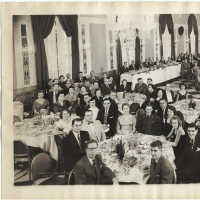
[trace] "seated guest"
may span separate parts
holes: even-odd
[[[179,143],[182,136],[186,134],[185,133],[182,127],[182,124],[180,120],[177,116],[173,116],[171,120],[171,129],[169,133],[166,138],[167,138],[168,142],[169,140],[171,144],[172,145],[174,150],[175,158],[177,158],[182,154],[182,150],[180,148],[180,143]],[[176,160],[175,161],[176,163]]]
[[[65,79],[64,75],[60,75],[59,78],[59,85],[64,91],[65,85]]]
[[[69,88],[72,87],[72,81],[69,79],[67,79],[63,88],[63,91],[66,96],[69,92]]]
[[[129,66],[129,71],[134,70],[135,70],[135,64],[134,60],[132,60],[130,65]]]
[[[150,99],[151,98],[157,99],[156,98],[156,90],[154,88],[152,84],[148,84],[147,98],[148,102]]]
[[[65,96],[65,100],[69,102],[72,107],[77,103],[77,95],[76,95],[73,87],[70,87],[69,90],[68,94]]]
[[[105,71],[103,74],[103,78],[100,79],[99,82],[100,87],[104,84],[107,79],[109,78],[107,73]]]
[[[181,68],[181,78],[184,79],[186,78],[187,79],[188,74],[190,71],[190,66],[188,62],[187,57],[184,61],[183,63],[182,61]]]
[[[54,112],[53,111],[55,102],[56,103],[57,102],[60,91],[59,86],[56,82],[56,85],[55,83],[52,89],[53,90],[49,92],[48,97],[50,105],[50,111]]]
[[[87,92],[83,97],[83,101],[84,102],[80,103],[80,105],[76,107],[76,113],[79,117],[83,118],[84,116],[85,111],[89,109],[90,105],[89,103],[91,98],[91,97]]]
[[[197,127],[196,127],[194,123],[188,125],[186,134],[183,136],[181,141],[182,155],[179,159],[179,164],[178,166],[182,173],[183,177],[183,181],[186,183],[192,183],[199,182],[200,180],[200,170],[199,172],[200,166],[200,136],[198,133]]]
[[[84,81],[84,85],[87,89],[87,91],[90,91],[90,88],[92,84],[90,82],[88,78],[90,77],[86,78],[85,83]]]
[[[95,91],[98,89],[100,89],[98,81],[94,81],[90,88],[91,94],[93,98],[95,95]]]
[[[124,65],[120,67],[119,72],[121,74],[129,71],[128,63],[126,62],[124,62]]]
[[[86,94],[90,93],[86,87],[87,86],[82,85],[80,89],[80,93],[78,94],[78,98],[80,98],[80,104],[83,104],[84,103],[84,99],[83,99],[85,94]]]
[[[164,94],[166,98],[168,104],[174,103],[175,101],[175,97],[174,92],[170,89],[170,85],[168,83],[165,88],[165,94]]]
[[[91,71],[90,74],[89,80],[91,84],[94,84],[94,82],[98,82],[98,77],[96,76],[94,71]]]
[[[66,73],[66,81],[69,80],[71,80],[71,74],[70,73]]]
[[[79,72],[78,74],[78,78],[74,81],[76,82],[80,82],[78,83],[84,84],[84,83],[86,79],[83,75],[83,72]]]
[[[109,85],[109,80],[107,79],[105,79],[103,84],[101,86],[101,92],[103,96],[105,96],[109,94],[110,94],[111,90],[110,83]]]
[[[142,133],[149,135],[156,135],[158,136],[162,134],[162,126],[160,118],[155,114],[153,112],[153,106],[151,104],[147,104],[145,110],[145,112],[139,112],[136,117],[136,128],[137,132]]]
[[[86,154],[77,162],[73,170],[74,174],[75,182],[75,184],[83,184],[87,185],[92,184],[92,185],[97,184],[118,184],[118,182],[114,174],[103,162],[101,156],[97,154],[97,150],[98,146],[97,142],[95,140],[91,140],[87,142],[85,146],[85,150]]]
[[[180,89],[177,94],[176,101],[179,101],[184,99],[188,99],[188,92],[186,91],[186,87],[184,83],[181,83],[179,86]]]
[[[64,110],[69,108],[71,106],[69,102],[65,100],[64,94],[63,93],[59,93],[58,100],[54,105],[54,109],[53,107],[54,113],[60,113]]]
[[[111,104],[113,105],[115,112],[119,113],[118,112],[118,105],[117,92],[113,90],[109,93],[111,94],[107,97],[110,97]]]
[[[145,68],[149,68],[149,65],[148,60],[149,59],[145,58],[145,62],[143,64],[144,69]]]
[[[103,102],[103,106],[99,111],[97,118],[97,120],[100,120],[102,124],[104,124],[105,129],[109,128],[108,129],[108,131],[106,133],[107,137],[110,137],[115,135],[116,131],[116,126],[118,115],[118,114],[115,110],[115,109],[111,103],[111,102],[110,98],[104,98]]]
[[[131,134],[135,133],[135,130],[136,120],[135,116],[131,115],[130,113],[130,109],[129,104],[125,103],[123,104],[122,105],[122,110],[123,114],[122,115],[118,117],[117,128],[117,133],[119,134],[128,135],[126,134]]]
[[[99,89],[98,88],[95,92],[94,100],[95,98],[97,108],[99,108],[100,109],[103,105],[103,98],[101,94],[101,90]]]
[[[143,84],[143,79],[142,78],[138,78],[137,81],[138,81],[135,86],[134,92],[144,94],[146,95],[147,94],[147,90],[148,90],[147,86],[144,82]]]
[[[68,135],[69,132],[72,128],[72,121],[70,115],[70,111],[68,110],[63,110],[60,115],[60,120],[54,124],[56,125],[56,126],[59,130],[64,132],[66,137],[67,134]]]
[[[119,88],[118,91],[121,92],[131,92],[131,90],[128,84],[127,85],[127,81],[128,80],[124,79],[123,78],[122,83]]]
[[[34,101],[32,111],[33,109],[33,113],[34,115],[39,114],[41,109],[45,109],[49,110],[49,104],[48,100],[44,99],[44,95],[43,91],[39,91],[38,94],[38,98]]]
[[[167,119],[168,107],[168,105],[166,99],[160,99],[159,104],[158,112],[157,113],[159,116],[163,124],[165,124]]]
[[[116,84],[112,76],[110,76],[108,80],[109,80],[109,85],[111,90],[116,90]]]
[[[48,79],[48,82],[47,87],[44,93],[46,99],[47,97],[48,99],[48,95],[51,90],[52,90],[53,84],[53,80],[52,79]]]
[[[160,88],[157,92],[157,95],[155,101],[155,106],[158,111],[160,108],[160,100],[162,99],[166,100],[166,97],[164,91],[161,89]]]
[[[93,112],[90,110],[86,110],[85,112],[84,119],[83,121],[81,130],[88,131],[89,134],[91,139],[95,139],[98,142],[100,142],[106,139],[106,136],[104,132],[104,128],[100,121],[98,120],[93,120]]]
[[[80,92],[80,87],[78,86],[80,86],[79,82],[75,82],[73,85],[74,87],[74,91],[76,95],[77,97]]]
[[[162,154],[162,143],[158,140],[151,143],[151,156],[152,156],[150,168],[150,177],[148,181],[148,184],[171,184],[175,183],[175,172],[171,164]]]
[[[93,120],[96,120],[98,115],[99,109],[98,107],[97,109],[95,98],[94,97],[90,99],[89,104],[89,108],[93,113]]]
[[[74,167],[77,161],[79,161],[85,153],[84,149],[85,141],[87,141],[91,138],[89,138],[89,133],[85,131],[81,131],[82,121],[80,118],[75,118],[77,119],[72,120],[72,129],[69,133],[63,140],[63,145],[62,143],[63,149],[64,162],[65,170],[68,172],[70,172]]]

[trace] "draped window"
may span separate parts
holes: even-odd
[[[172,16],[169,14],[160,14],[159,19],[159,25],[160,39],[161,43],[160,48],[161,56],[163,56],[163,35],[165,31],[166,27],[167,26],[169,33],[171,36],[171,54],[170,54],[172,59],[175,59],[175,53],[174,36],[174,26]]]
[[[163,57],[166,61],[168,58],[169,57],[171,57],[171,35],[170,35],[168,30],[168,26],[166,26],[164,34],[162,36],[163,50]]]
[[[122,55],[121,42],[119,36],[118,39],[116,41],[116,49],[117,63],[117,69],[119,70],[122,66]]]
[[[31,17],[32,19],[32,24],[34,36],[35,45],[36,49],[36,64],[37,76],[38,88],[41,89],[45,89],[47,85],[48,79],[49,78],[48,71],[47,58],[45,48],[44,39],[50,34],[54,24],[55,18],[55,16],[45,15],[37,16],[39,15],[35,15]],[[76,78],[77,75],[79,70],[79,56],[78,35],[78,16],[76,15],[59,15],[58,17],[63,29],[68,37],[71,37],[72,60],[72,78]]]
[[[184,41],[185,43],[184,37],[185,33],[184,35],[184,27],[180,26],[182,27],[179,27],[178,31],[177,42],[178,40],[177,45],[177,55],[181,54],[179,53],[184,53],[185,52],[184,49]]]
[[[72,74],[72,62],[71,43],[71,37],[67,37],[59,21],[58,17],[56,17],[55,20],[54,25],[51,32],[48,37],[44,40],[48,66],[49,78],[53,78],[51,79],[57,78],[61,75],[65,75],[68,73]]]
[[[189,45],[189,52],[192,53],[198,54],[198,30],[197,21],[195,15],[191,14],[188,19],[188,32],[189,42],[190,40]],[[195,53],[194,51],[195,48]]]

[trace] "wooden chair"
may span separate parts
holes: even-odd
[[[29,182],[30,180],[31,182],[31,172],[30,170],[31,160],[28,147],[22,142],[20,141],[14,141],[14,168],[17,169],[21,168],[22,166],[23,170],[27,165],[28,167]]]

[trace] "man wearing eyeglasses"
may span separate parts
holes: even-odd
[[[100,155],[97,154],[97,150],[98,146],[97,142],[95,140],[91,140],[87,142],[86,143],[85,149],[86,155],[81,158],[76,164],[73,170],[75,180],[75,184],[88,184],[86,185],[93,184],[118,184],[118,182],[114,174],[111,169],[106,166],[103,162]]]

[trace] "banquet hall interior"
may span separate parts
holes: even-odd
[[[96,140],[99,158],[111,171],[119,184],[163,184],[179,184],[200,183],[200,49],[200,14],[162,14],[140,15],[69,15],[13,15],[13,120],[14,148],[13,160],[14,162],[14,186],[29,185],[69,185],[82,183],[77,180],[85,175],[88,181],[81,184],[100,184],[99,182],[89,183],[89,174],[80,173],[79,167],[80,161],[86,154],[89,144],[83,145],[88,141]],[[173,181],[168,177],[163,181],[152,181],[152,166],[153,154],[151,150],[155,141],[160,141],[162,145],[162,155],[167,161],[173,170]],[[77,139],[76,143],[70,139],[76,130],[82,134],[88,135],[88,139],[84,141]],[[167,172],[163,164],[161,171]]]

